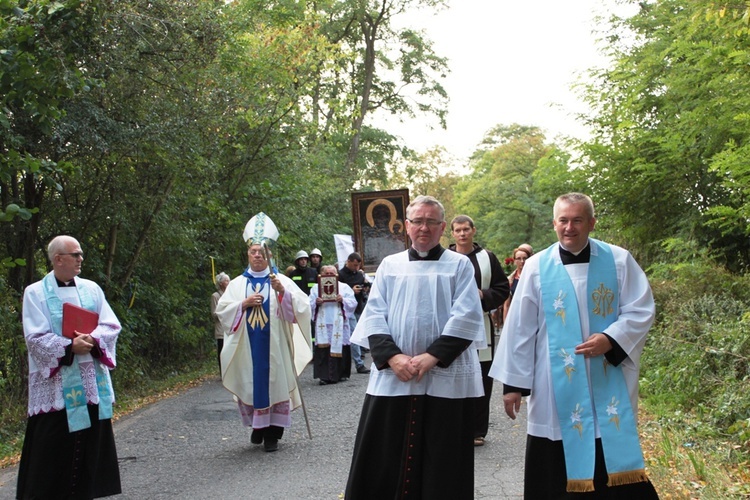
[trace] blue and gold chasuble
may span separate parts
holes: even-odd
[[[271,407],[269,390],[270,386],[270,298],[272,294],[270,283],[270,274],[260,277],[254,276],[246,269],[243,274],[247,279],[245,297],[259,292],[263,297],[262,307],[250,307],[246,309],[245,315],[249,344],[250,342],[253,370],[253,401],[252,405],[255,410]]]
[[[558,418],[560,423],[568,481],[567,488],[569,492],[594,491],[595,436],[594,408],[599,427],[610,486],[647,481],[634,415],[621,367],[611,365],[603,355],[591,358],[588,367],[583,356],[575,354],[575,346],[583,342],[578,301],[573,283],[562,262],[553,258],[553,252],[558,252],[558,245],[554,245],[540,255],[540,274],[543,308],[547,324],[551,374]],[[592,251],[587,275],[587,305],[590,333],[602,332],[617,319],[619,307],[618,281],[614,258],[610,247],[601,241],[590,239],[590,244],[596,246],[597,252]]]

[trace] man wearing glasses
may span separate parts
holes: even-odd
[[[78,277],[84,257],[79,242],[70,236],[58,236],[48,244],[48,256],[53,268],[43,279],[26,287],[23,300],[23,328],[28,352],[29,374],[28,419],[17,483],[17,498],[94,498],[120,494],[121,488],[117,456],[111,421],[114,394],[109,372],[116,365],[115,348],[121,326],[99,286],[92,281]],[[63,303],[71,303],[98,314],[98,325],[89,333],[76,332],[72,339],[62,335]]]
[[[280,235],[273,221],[262,211],[249,220],[242,234],[247,246],[248,266],[243,273],[233,279],[217,304],[216,313],[222,324],[225,336],[221,357],[223,386],[234,395],[243,425],[252,428],[250,442],[262,446],[267,453],[279,450],[279,441],[292,422],[291,412],[303,404],[297,377],[299,366],[303,367],[312,359],[310,337],[310,310],[309,297],[290,279],[272,268],[270,247],[274,246]]]
[[[412,243],[411,249],[384,258],[378,269],[368,302],[353,335],[352,341],[371,349],[372,361],[370,379],[359,425],[345,497],[352,500],[412,497],[417,498],[472,498],[474,493],[474,450],[473,441],[475,400],[483,395],[482,381],[477,349],[486,347],[482,309],[471,262],[466,256],[445,250],[439,243],[446,226],[443,204],[430,196],[419,196],[408,206],[406,228]]]

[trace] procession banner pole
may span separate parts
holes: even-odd
[[[282,324],[285,331],[285,336],[287,340],[287,344],[292,362],[292,366],[299,395],[305,421],[308,433],[308,437],[312,440],[311,429],[305,403],[304,401],[294,358],[293,338],[294,332],[289,332],[287,322],[282,320]],[[268,247],[265,241],[263,241],[262,246],[270,270],[269,279],[274,279],[276,275],[273,271],[273,261]],[[277,301],[277,307],[281,307],[278,293],[274,290]]]

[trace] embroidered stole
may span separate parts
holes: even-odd
[[[325,302],[316,308],[314,318],[316,337],[316,346],[322,348],[330,348],[330,357],[339,358],[343,357],[344,324],[348,321],[344,312],[343,303],[333,303]],[[337,308],[334,314],[334,323],[330,325],[325,324],[326,316],[325,312],[321,313],[321,308],[330,306],[333,305]]]
[[[540,256],[540,275],[543,307],[547,326],[552,383],[562,436],[569,492],[585,492],[594,490],[593,482],[595,462],[595,411],[600,432],[610,486],[646,481],[643,457],[639,442],[635,419],[622,369],[609,364],[603,355],[590,359],[588,369],[583,355],[574,355],[575,346],[582,342],[582,335],[578,301],[572,281],[561,262],[553,258],[553,252],[558,252],[558,245],[553,245]],[[602,332],[617,319],[619,307],[619,297],[616,267],[610,246],[590,238],[590,244],[597,247],[596,253],[592,249],[587,278],[587,304],[590,332]],[[591,389],[587,375],[587,368],[590,373]]]
[[[490,287],[491,273],[491,268],[489,256],[486,250],[483,249],[475,254],[480,273],[481,280],[480,289],[486,289]],[[488,361],[492,361],[492,337],[494,330],[488,313],[483,312],[484,326],[487,348],[478,350],[478,354],[480,362]]]
[[[91,424],[88,412],[86,396],[77,355],[73,355],[73,361],[71,366],[60,366],[63,388],[63,396],[66,409],[69,431],[73,432],[89,428]],[[57,284],[52,271],[42,279],[48,309],[50,313],[52,331],[59,336],[62,336],[62,303],[56,292]],[[113,397],[110,384],[106,376],[105,369],[98,360],[92,359],[96,375],[96,386],[99,398],[99,420],[112,418],[112,409]],[[97,312],[97,304],[85,286],[76,286],[81,306],[88,310]]]
[[[270,408],[270,338],[271,330],[269,317],[270,313],[270,278],[269,273],[262,277],[254,277],[246,269],[243,274],[247,279],[245,297],[259,292],[263,297],[262,307],[247,307],[246,312],[246,328],[251,349],[253,376],[253,406],[255,410]]]

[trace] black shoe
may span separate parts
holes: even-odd
[[[250,439],[252,444],[261,444],[263,441],[263,433],[257,430],[253,430],[251,434],[251,438]]]
[[[264,449],[266,452],[270,452],[277,451],[278,449],[278,438],[266,437],[264,440]]]
[[[319,385],[324,386],[324,385],[328,385],[332,384],[332,382],[328,380],[322,380],[322,378],[319,382]]]
[[[366,366],[365,365],[361,365],[357,367],[356,370],[358,374],[368,374],[372,371],[370,369],[366,368]]]

